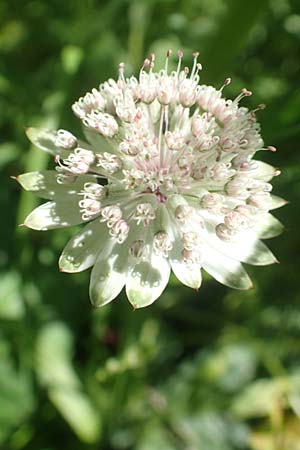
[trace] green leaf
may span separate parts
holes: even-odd
[[[44,326],[39,333],[36,345],[36,370],[41,383],[47,386],[52,386],[60,385],[75,388],[80,386],[80,382],[71,363],[73,340],[72,334],[66,325],[60,322],[53,322]]]
[[[278,406],[283,400],[283,395],[286,390],[288,384],[288,380],[283,378],[278,378],[274,379],[264,379],[256,381],[250,385],[235,398],[232,407],[232,411],[240,418],[246,419],[270,415],[277,410]]]
[[[0,276],[0,319],[13,320],[21,319],[24,314],[24,306],[21,294],[21,280],[19,274],[15,272],[9,272]]]
[[[4,167],[11,162],[17,159],[20,153],[20,149],[16,145],[16,144],[9,142],[7,142],[0,145],[0,168]]]
[[[27,375],[28,374],[21,371],[16,371],[12,365],[13,358],[9,359],[9,353],[4,349],[3,340],[0,350],[0,443],[7,439],[12,430],[23,422],[31,414],[34,407],[34,402],[32,388],[30,380]]]
[[[87,395],[78,390],[70,389],[67,387],[60,387],[58,386],[49,388],[49,398],[60,412],[61,414],[75,432],[81,441],[92,444],[98,441],[101,434],[101,425],[99,420],[98,413]]]
[[[84,55],[83,51],[80,47],[72,45],[68,45],[63,48],[61,55],[61,58],[64,69],[66,73],[70,75],[74,75],[77,71],[79,67]]]
[[[36,347],[36,369],[39,380],[48,390],[49,398],[53,403],[80,439],[85,442],[90,443],[96,442],[99,439],[101,431],[101,425],[99,413],[90,398],[84,391],[83,386],[72,364],[73,342],[73,337],[70,331],[64,323],[60,322],[52,322],[42,328],[38,336]]]

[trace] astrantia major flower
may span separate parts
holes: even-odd
[[[240,105],[242,99],[252,94],[245,88],[233,101],[223,98],[223,89],[231,82],[228,78],[220,89],[199,84],[200,65],[195,54],[192,70],[181,68],[182,52],[178,51],[178,66],[176,71],[168,73],[168,61],[171,54],[168,50],[165,70],[154,72],[154,54],[145,60],[138,77],[124,78],[124,65],[120,63],[118,80],[109,80],[79,99],[72,107],[74,113],[81,120],[86,141],[82,141],[69,132],[29,129],[27,133],[34,145],[55,155],[55,170],[27,173],[16,178],[24,188],[49,201],[36,208],[25,220],[25,225],[36,230],[46,230],[86,223],[80,232],[72,238],[63,251],[59,261],[60,270],[67,272],[79,272],[93,266],[90,284],[90,297],[94,305],[101,306],[116,298],[124,286],[129,300],[134,307],[143,307],[152,303],[161,295],[168,282],[171,270],[182,283],[197,290],[201,284],[201,269],[205,270],[218,281],[233,288],[246,289],[251,287],[251,281],[241,262],[257,265],[267,265],[277,260],[260,239],[272,237],[280,233],[283,227],[268,211],[283,205],[284,201],[270,194],[272,188],[269,181],[280,172],[269,165],[252,159],[258,150],[275,151],[274,147],[264,147],[254,110]]]

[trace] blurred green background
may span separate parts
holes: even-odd
[[[0,448],[4,450],[236,450],[300,450],[300,260],[299,224],[300,178],[300,0],[136,0],[76,0],[72,1],[2,0],[0,4],[0,192],[1,214],[0,279]],[[199,50],[203,67],[202,82],[219,85],[230,75],[234,81],[225,91],[232,98],[245,86],[255,92],[246,105],[267,104],[267,109],[258,113],[266,144],[278,147],[277,154],[261,152],[258,156],[281,168],[283,174],[274,180],[274,193],[288,199],[291,203],[274,214],[286,225],[286,233],[268,243],[282,264],[248,269],[256,288],[247,292],[232,291],[206,277],[199,293],[180,286],[173,278],[161,299],[152,307],[134,312],[123,295],[101,310],[92,310],[88,296],[89,272],[73,275],[58,273],[57,262],[60,252],[75,230],[60,230],[44,233],[16,227],[38,202],[33,195],[22,192],[9,176],[53,166],[47,155],[29,145],[24,133],[25,126],[64,128],[80,134],[79,121],[73,117],[70,107],[74,100],[109,77],[117,75],[118,62],[125,61],[127,73],[136,72],[148,51],[156,51],[158,63],[168,48],[184,50],[186,65],[190,64],[193,50]]]

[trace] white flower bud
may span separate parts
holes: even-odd
[[[149,104],[153,102],[156,96],[157,84],[156,78],[155,77],[153,73],[149,73],[149,74],[144,71],[140,72],[139,84],[136,89],[136,96],[142,101],[147,104]]]
[[[119,118],[124,121],[127,122],[133,122],[137,112],[134,100],[131,92],[128,88],[123,94],[116,99],[115,104],[116,108],[116,112]]]
[[[73,153],[70,154],[67,159],[63,160],[65,166],[60,165],[60,169],[68,171],[76,175],[80,175],[84,174],[88,172],[90,168],[90,164],[94,163],[94,154],[92,151],[80,148],[76,148]]]
[[[156,90],[157,100],[163,105],[168,105],[171,101],[173,98],[175,91],[175,82],[174,78],[170,77],[171,76],[166,75],[164,71],[161,71],[159,78],[157,80],[157,86]]]
[[[218,106],[221,99],[221,92],[216,90],[214,87],[211,86],[201,85],[197,95],[197,101],[200,107],[205,110],[216,110]]]
[[[94,110],[103,110],[105,106],[105,100],[101,94],[97,89],[92,89],[92,93],[88,93],[83,97],[82,97],[76,102],[72,105],[72,109],[76,116],[77,116],[81,119],[83,119],[90,113]]]
[[[77,140],[75,136],[71,133],[65,130],[61,129],[58,129],[54,144],[55,146],[60,147],[66,149],[74,149],[77,145]]]
[[[240,174],[234,177],[226,184],[225,188],[227,193],[231,196],[242,199],[247,199],[249,195],[249,193],[248,189],[250,185],[250,181],[248,177],[244,175]]]
[[[205,194],[201,199],[201,206],[206,209],[218,212],[221,208],[222,208],[224,199],[222,195],[217,193],[212,193],[210,194]]]
[[[109,232],[112,237],[116,238],[118,243],[122,243],[127,239],[129,231],[130,228],[128,224],[124,219],[119,220],[113,224]]]
[[[90,150],[89,150],[82,148],[76,148],[75,151],[74,149],[75,159],[79,158],[83,161],[88,164],[92,164],[94,162],[95,158],[95,157],[94,153]],[[69,160],[73,161],[72,160],[72,154],[69,156]]]
[[[190,250],[184,248],[181,253],[183,261],[187,264],[190,265],[195,265],[193,264],[199,265],[202,263],[203,259],[199,251],[195,250],[196,249]]]
[[[231,242],[236,234],[234,230],[228,228],[225,224],[226,223],[220,223],[215,227],[216,234],[220,239],[226,242]]]
[[[145,173],[141,170],[132,169],[130,170],[123,170],[124,177],[123,182],[125,186],[125,189],[131,189],[135,188],[141,183],[142,183],[145,178]]]
[[[112,115],[106,113],[102,113],[98,111],[93,111],[85,117],[83,121],[84,125],[87,127],[99,132],[104,136],[110,138],[114,136],[118,131],[118,125],[116,121]]]
[[[122,162],[120,158],[114,154],[106,152],[100,154],[96,154],[97,162],[97,166],[100,167],[110,174],[113,174],[120,170],[122,166]]]
[[[148,252],[147,247],[144,241],[142,240],[137,240],[133,242],[130,248],[130,255],[139,260],[145,259],[144,258],[147,256]]]
[[[272,204],[272,200],[270,194],[267,192],[262,191],[254,194],[249,197],[247,201],[249,205],[251,205],[257,208],[265,211],[269,210]]]
[[[126,155],[134,156],[138,154],[140,152],[139,141],[135,140],[123,140],[119,145],[119,150]]]
[[[250,205],[241,204],[241,205],[236,206],[234,210],[241,214],[245,216],[249,219],[254,215],[256,214],[256,208]]]
[[[165,231],[161,231],[157,233],[156,233],[154,237],[153,244],[154,251],[159,255],[163,256],[167,258],[168,257],[168,253],[172,250],[173,246],[173,244],[167,233]]]
[[[200,245],[201,241],[200,234],[195,231],[191,231],[183,233],[182,238],[183,247],[188,250],[192,250],[196,248]]]
[[[84,195],[88,196],[90,198],[101,199],[105,197],[106,193],[106,188],[103,186],[97,183],[96,183],[89,182],[84,184]]]
[[[101,205],[101,203],[97,200],[89,198],[85,198],[85,199],[79,201],[80,213],[81,211],[83,220],[89,220],[94,217],[98,214],[100,213]]]
[[[249,220],[245,215],[241,214],[237,211],[231,211],[225,215],[224,220],[226,227],[233,231],[241,231],[247,229],[249,226]]]
[[[174,214],[176,219],[179,223],[183,224],[190,220],[190,219],[194,212],[194,208],[188,205],[178,205],[175,210],[175,212]]]
[[[105,223],[106,220],[108,228],[111,228],[116,222],[122,218],[122,212],[119,206],[115,205],[110,205],[102,208],[101,213],[102,217],[101,221]]]
[[[173,132],[169,131],[168,130],[165,134],[165,140],[167,145],[170,150],[179,150],[185,146],[185,140],[182,132],[178,130],[174,130]]]
[[[220,162],[215,164],[212,170],[212,176],[213,180],[218,181],[220,181],[225,180],[229,178],[233,175],[235,171],[231,169],[230,170],[231,164],[229,163],[224,163]]]
[[[136,220],[138,226],[141,222],[143,222],[144,226],[150,225],[149,224],[149,222],[155,218],[155,213],[151,204],[149,203],[141,203],[137,205],[136,210],[133,216],[133,219]]]
[[[197,83],[196,81],[189,78],[186,78],[180,83],[179,88],[179,100],[183,107],[190,107],[195,103],[198,91],[197,88]]]

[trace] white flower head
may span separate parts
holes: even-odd
[[[155,73],[155,54],[145,59],[138,78],[125,78],[124,64],[120,63],[118,80],[109,80],[79,99],[71,108],[81,121],[87,141],[80,141],[67,130],[54,131],[29,129],[28,136],[35,145],[53,154],[56,165],[55,170],[26,173],[17,178],[22,186],[49,201],[31,212],[24,222],[28,227],[39,230],[71,226],[86,222],[83,228],[65,247],[59,261],[60,269],[66,272],[79,272],[92,266],[90,289],[91,302],[96,306],[101,306],[116,298],[124,286],[129,300],[135,308],[150,305],[162,294],[168,282],[171,270],[182,283],[195,289],[200,288],[203,269],[218,281],[233,288],[246,289],[251,287],[251,280],[241,263],[263,265],[276,262],[275,257],[260,239],[279,235],[283,226],[268,211],[284,204],[283,200],[272,196],[270,180],[280,172],[268,164],[252,159],[258,150],[276,151],[274,147],[264,147],[255,113],[260,107],[253,111],[239,104],[252,93],[245,89],[233,100],[223,98],[224,88],[231,82],[228,78],[220,89],[201,84],[199,74],[202,68],[196,52],[192,69],[181,67],[183,53],[179,50],[177,71],[169,72],[168,64],[171,54],[168,50],[164,69]]]

